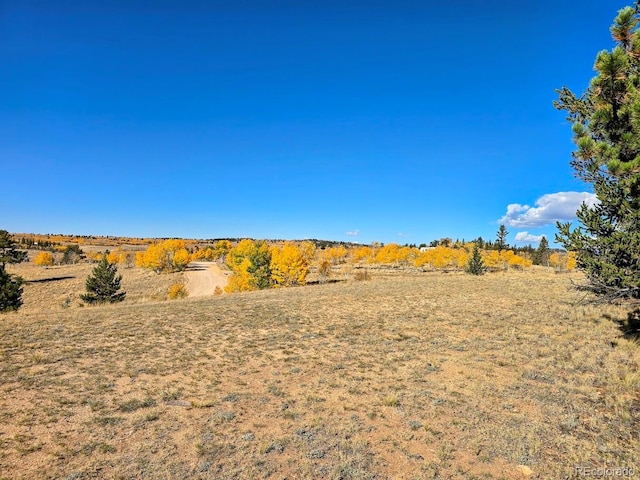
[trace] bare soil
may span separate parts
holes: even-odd
[[[228,269],[224,269],[216,262],[193,262],[189,264],[185,273],[186,283],[186,287],[189,297],[204,297],[213,295],[217,287],[222,292],[227,284],[229,276],[231,273]]]

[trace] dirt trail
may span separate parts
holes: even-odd
[[[190,297],[200,297],[213,295],[216,287],[220,287],[222,290],[226,286],[228,279],[227,273],[217,263],[203,262],[193,262],[188,265],[185,273],[186,277],[186,288]]]

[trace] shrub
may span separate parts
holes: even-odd
[[[172,300],[184,298],[188,297],[188,293],[185,286],[182,282],[172,284],[168,291],[168,298]]]
[[[52,266],[54,262],[54,260],[53,256],[50,252],[42,251],[35,256],[34,261],[35,265],[40,266]]]
[[[332,263],[330,259],[323,255],[320,258],[318,262],[318,274],[320,283],[323,283],[327,281],[331,274],[332,268]]]
[[[63,264],[75,264],[81,260],[85,258],[84,252],[82,250],[79,245],[75,244],[66,247],[63,252],[63,256],[61,262]]]
[[[371,277],[370,272],[366,269],[360,269],[356,271],[354,275],[354,279],[357,281],[367,281],[371,279]]]

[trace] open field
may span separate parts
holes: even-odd
[[[462,274],[429,274],[375,275],[369,282],[350,282],[164,302],[139,294],[141,299],[114,306],[74,308],[26,304],[29,284],[25,290],[25,310],[0,317],[0,478],[124,479],[313,478],[347,479],[426,478],[506,479],[530,477],[544,479],[581,478],[574,467],[627,467],[640,477],[640,347],[623,337],[614,319],[625,319],[625,308],[578,306],[579,295],[570,289],[569,276],[534,270],[476,277]],[[61,285],[63,280],[43,284]]]
[[[85,293],[85,285],[86,279],[92,272],[95,265],[87,263],[46,267],[39,267],[30,262],[21,264],[7,266],[8,273],[21,275],[26,282],[24,287],[23,304],[20,310],[20,314],[25,314],[60,311],[78,308],[82,303],[80,295]],[[174,283],[183,281],[183,272],[159,275],[149,270],[138,268],[127,268],[119,267],[118,273],[123,275],[122,289],[127,292],[125,303],[130,304],[165,300],[170,286]]]

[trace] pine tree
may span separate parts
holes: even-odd
[[[16,248],[17,242],[14,241],[8,231],[4,230],[0,230],[0,263],[3,270],[7,263],[21,263],[27,259],[27,252],[18,250]]]
[[[505,225],[501,224],[498,231],[497,230],[496,237],[497,237],[495,245],[498,250],[501,251],[506,248],[507,248],[506,239],[509,233],[506,228]]]
[[[23,281],[21,277],[7,273],[5,268],[7,263],[21,263],[27,259],[27,252],[15,249],[17,242],[14,241],[8,231],[4,230],[0,230],[0,312],[5,312],[17,310],[22,305]]]
[[[4,267],[0,267],[0,312],[7,312],[17,310],[22,304],[22,296],[23,290],[22,286],[23,282],[22,278],[18,276],[9,274],[5,271]]]
[[[94,268],[91,275],[86,279],[86,294],[81,295],[81,299],[86,302],[91,304],[102,303],[115,303],[124,300],[127,292],[120,292],[122,276],[117,274],[117,265],[109,263],[107,256],[109,252],[107,251],[103,256],[101,260]]]
[[[627,7],[619,11],[611,29],[612,37],[617,44],[612,51],[603,50],[597,54],[594,68],[597,73],[582,96],[578,97],[565,87],[558,90],[559,98],[554,104],[558,109],[566,111],[571,122],[576,146],[571,163],[578,178],[592,185],[598,201],[594,206],[582,205],[576,215],[582,225],[572,230],[570,223],[559,223],[556,238],[567,250],[577,252],[577,265],[586,275],[589,284],[582,286],[607,300],[626,297],[640,298],[640,40],[638,12],[640,1],[634,7]]]
[[[483,262],[479,246],[475,241],[471,257],[469,259],[466,268],[466,272],[475,275],[483,275],[487,269]]]
[[[539,245],[534,254],[534,264],[548,266],[549,264],[549,260],[550,254],[548,241],[547,241],[546,237],[542,236]]]

